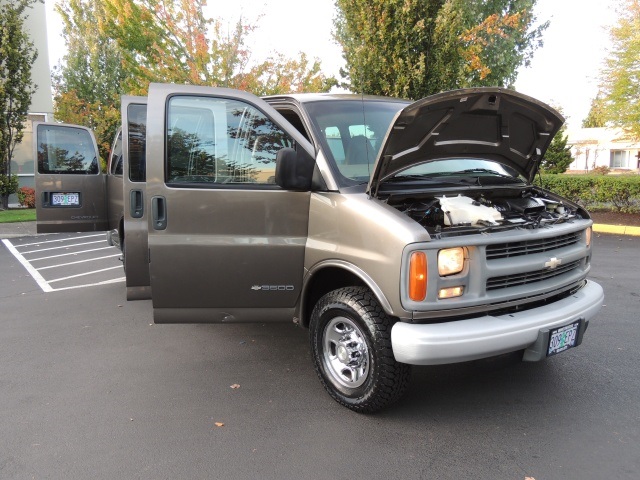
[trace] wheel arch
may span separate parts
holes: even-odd
[[[368,274],[358,267],[348,262],[339,260],[321,262],[310,269],[304,284],[299,311],[299,325],[308,328],[312,311],[316,303],[328,292],[345,287],[354,286],[360,286],[368,288],[376,298],[386,313],[393,316],[393,310],[390,303],[379,286]]]

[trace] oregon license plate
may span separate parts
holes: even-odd
[[[76,192],[72,193],[51,193],[51,206],[79,206],[80,204],[79,193]]]
[[[562,327],[555,328],[549,331],[549,342],[547,356],[555,355],[575,346],[577,341],[580,321],[577,321],[573,323]]]

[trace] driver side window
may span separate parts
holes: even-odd
[[[294,145],[292,139],[267,117],[253,106],[237,100],[219,98],[188,96],[178,96],[170,98],[167,131],[167,183],[207,185],[213,186],[217,184],[244,185],[271,185],[275,187],[275,161],[278,150]]]

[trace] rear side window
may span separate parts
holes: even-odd
[[[109,172],[112,176],[113,175],[121,176],[123,172],[123,162],[122,139],[122,132],[119,132],[117,137],[112,147],[110,163]]]
[[[65,126],[47,125],[38,126],[38,139],[37,154],[38,172],[42,174],[99,174],[99,169],[96,151],[91,135],[87,130]]]
[[[128,130],[128,148],[129,170],[129,179],[133,182],[146,182],[146,134],[147,112],[147,106],[143,104],[130,104],[127,108]]]
[[[219,98],[187,96],[175,96],[169,100],[167,123],[167,155],[166,182],[174,184],[179,183],[223,185],[271,185],[275,187],[275,161],[278,150],[294,145],[292,139],[266,116],[254,107],[238,100]]]

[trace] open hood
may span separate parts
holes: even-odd
[[[424,98],[408,106],[399,112],[389,129],[375,164],[367,192],[376,197],[381,182],[412,166],[435,160],[460,157],[485,158],[500,162],[514,169],[532,182],[544,154],[553,138],[564,122],[564,118],[556,111],[547,105],[523,94],[503,88],[488,87],[450,91]]]

